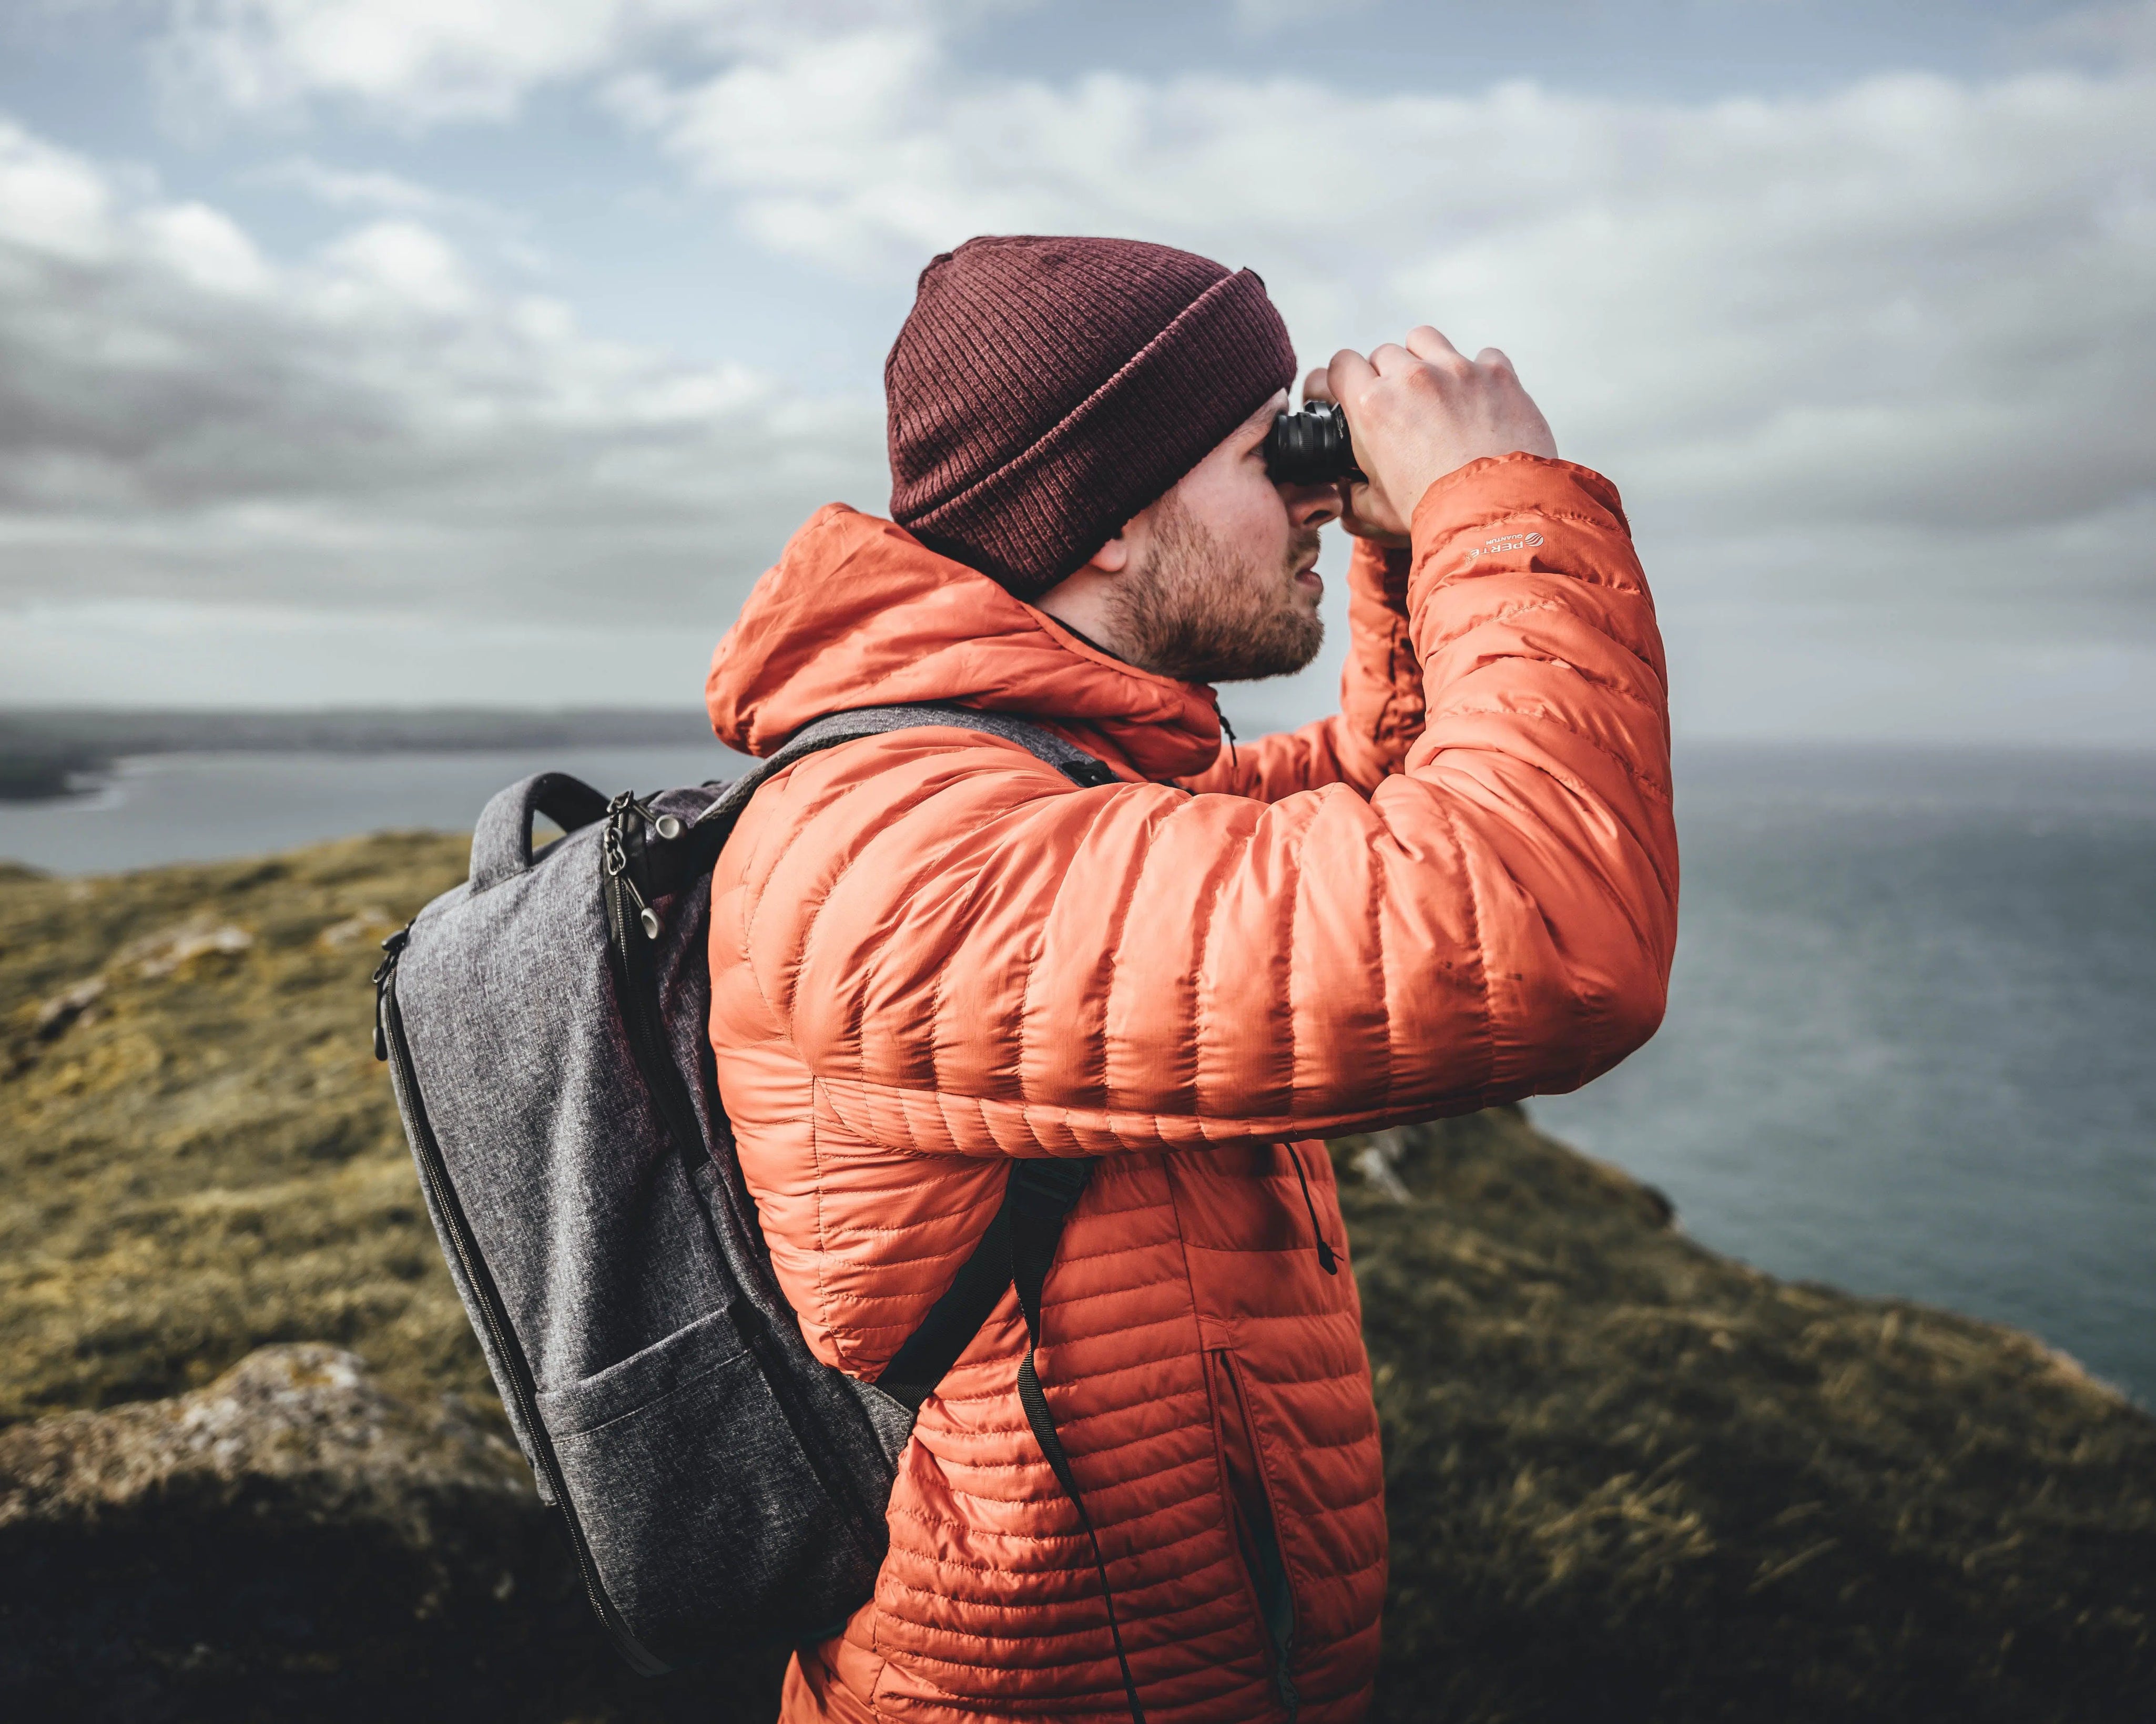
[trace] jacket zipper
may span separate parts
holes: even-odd
[[[397,1087],[406,1100],[417,1162],[489,1334],[495,1357],[502,1361],[518,1413],[568,1537],[578,1573],[593,1612],[629,1664],[642,1675],[660,1675],[671,1669],[639,1642],[603,1590],[588,1541],[576,1516],[557,1456],[536,1404],[536,1389],[530,1367],[509,1324],[497,1288],[474,1239],[426,1113],[396,998],[397,963],[409,936],[408,926],[383,942],[384,957],[373,977],[377,989],[376,1047],[377,1056],[389,1062]]]
[[[1237,1500],[1230,1481],[1230,1498],[1260,1554],[1259,1572],[1250,1573],[1253,1592],[1259,1600],[1261,1626],[1271,1650],[1275,1690],[1290,1724],[1296,1724],[1301,1699],[1291,1673],[1296,1644],[1296,1615],[1293,1593],[1288,1578],[1246,1382],[1229,1348],[1215,1349],[1214,1354],[1236,1401],[1235,1414],[1249,1455],[1261,1518],[1252,1515],[1250,1506]],[[1265,1573],[1270,1558],[1270,1568],[1276,1573],[1285,1620],[1277,1629],[1269,1612]]]

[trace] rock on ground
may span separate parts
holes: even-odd
[[[18,1720],[177,1721],[185,1719],[548,1721],[616,1716],[770,1718],[776,1706],[772,1660],[692,1681],[631,1686],[598,1637],[520,1456],[450,1397],[431,1416],[381,1392],[355,1355],[317,1343],[260,1348],[206,1388],[167,1400],[59,1415],[0,1431],[0,1714]],[[732,1711],[709,1697],[716,1691],[742,1702]]]

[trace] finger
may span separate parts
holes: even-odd
[[[1321,367],[1311,370],[1302,382],[1302,394],[1306,404],[1314,402],[1329,402],[1333,400],[1327,369]]]
[[[1385,544],[1406,544],[1404,537],[1373,519],[1376,500],[1373,487],[1366,481],[1357,481],[1342,486],[1345,500],[1341,521],[1347,531],[1353,536],[1372,539]]]
[[[1486,347],[1478,351],[1474,362],[1477,366],[1514,372],[1513,364],[1502,351],[1493,347]]]
[[[1389,376],[1403,371],[1418,368],[1424,362],[1405,347],[1394,343],[1386,343],[1373,350],[1369,356],[1369,362],[1379,376]]]
[[[1460,357],[1458,351],[1442,333],[1431,326],[1421,325],[1410,331],[1405,338],[1406,347],[1420,359],[1433,362],[1448,356]]]
[[[1342,349],[1335,354],[1327,369],[1328,384],[1332,399],[1344,403],[1373,382],[1377,375],[1369,361],[1353,350]]]

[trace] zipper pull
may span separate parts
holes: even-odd
[[[637,906],[639,925],[646,938],[656,942],[660,933],[663,923],[657,911],[645,901],[632,875],[625,871],[619,875],[619,884],[630,900]]]
[[[385,938],[380,944],[385,955],[371,977],[377,993],[374,1018],[374,1055],[378,1063],[388,1061],[388,1054],[385,1023],[385,995],[402,952],[408,942],[409,924]]]
[[[622,792],[609,806],[608,818],[603,841],[603,865],[605,874],[614,880],[638,910],[638,922],[647,940],[657,941],[663,924],[656,911],[646,902],[629,870],[624,834],[628,812],[634,810],[664,839],[670,839],[680,834],[681,824],[672,816],[654,817],[648,807],[636,802],[630,792]]]
[[[1322,1269],[1327,1275],[1337,1275],[1337,1255],[1323,1236],[1300,1154],[1296,1146],[1291,1142],[1286,1146],[1294,1165],[1311,1221],[1317,1257]]]
[[[649,803],[635,799],[632,796],[628,803],[660,839],[670,842],[679,838],[684,829],[683,824],[674,815],[659,813]]]

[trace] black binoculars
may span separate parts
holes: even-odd
[[[1336,403],[1309,402],[1298,412],[1282,411],[1276,415],[1263,448],[1269,475],[1276,484],[1309,485],[1365,482],[1366,476],[1356,464],[1344,412]]]

